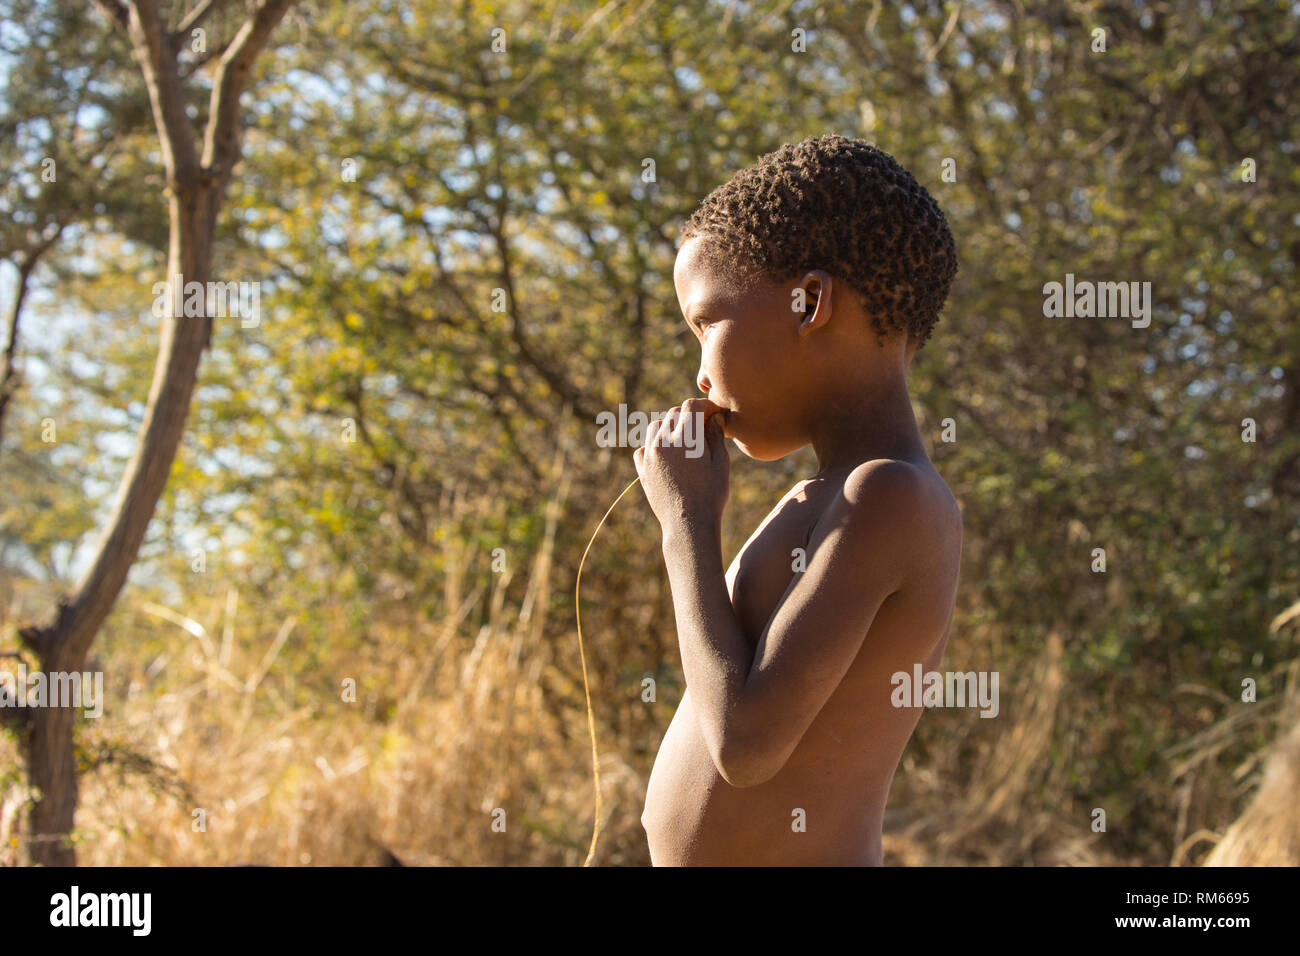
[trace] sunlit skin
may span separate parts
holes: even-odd
[[[926,454],[907,393],[907,372],[916,348],[902,332],[878,338],[854,291],[821,270],[741,291],[699,256],[705,238],[692,238],[680,247],[673,274],[679,304],[702,349],[697,384],[704,397],[688,399],[651,427],[633,457],[647,498],[660,524],[687,689],[666,732],[651,774],[642,821],[654,865],[880,865],[884,808],[894,773],[922,710],[891,705],[892,673],[937,669],[946,646],[956,592],[961,543],[961,511]],[[720,524],[730,485],[727,436],[750,458],[772,461],[811,444],[820,468],[778,502],[724,572]],[[687,415],[706,416],[706,454],[691,459],[683,432]],[[807,310],[794,310],[798,287],[807,295]],[[796,548],[807,555],[799,571]]]

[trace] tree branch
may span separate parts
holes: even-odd
[[[17,388],[17,377],[14,365],[19,337],[21,310],[28,289],[30,276],[43,256],[56,243],[65,225],[58,221],[56,231],[23,256],[21,263],[14,262],[19,272],[11,314],[8,338],[3,355],[0,355],[0,446],[3,442],[4,415],[8,404]]]
[[[124,30],[128,28],[128,12],[122,0],[94,0],[95,5],[108,16],[110,20]]]
[[[139,0],[131,7],[129,30],[133,46],[143,74],[153,110],[165,166],[171,188],[190,186],[196,181],[200,171],[193,133],[186,110],[171,38],[163,29],[158,11],[157,0]]]
[[[269,40],[270,34],[295,0],[264,0],[244,23],[222,56],[213,86],[203,153],[203,168],[215,175],[222,186],[228,181],[240,150],[239,100],[246,86],[253,62]]]
[[[176,35],[182,35],[187,34],[201,23],[205,18],[222,0],[201,0],[200,4],[185,17],[176,29]]]

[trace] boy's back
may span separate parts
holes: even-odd
[[[922,710],[891,706],[891,676],[920,662],[924,671],[936,670],[944,652],[956,594],[961,541],[960,512],[946,485],[926,459],[911,468],[929,506],[915,517],[915,537],[897,543],[899,560],[906,562],[905,584],[882,604],[848,672],[777,775],[757,786],[734,788],[721,777],[703,739],[688,688],[665,735],[650,778],[643,820],[654,865],[881,865],[881,830],[887,794],[901,755]],[[734,609],[747,635],[760,635],[795,574],[792,552],[807,547],[812,531],[843,484],[843,474],[799,483],[772,511],[733,560],[726,578]]]

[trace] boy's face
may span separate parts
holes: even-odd
[[[712,401],[728,410],[723,430],[747,456],[759,460],[776,460],[809,443],[805,405],[809,395],[809,344],[796,333],[804,314],[793,312],[792,299],[784,287],[763,280],[748,293],[739,290],[705,262],[700,254],[707,237],[694,237],[680,247],[674,269],[674,284],[683,315],[701,345],[701,360],[696,385]]]

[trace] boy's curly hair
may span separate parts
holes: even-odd
[[[682,227],[681,242],[700,235],[710,237],[700,252],[708,263],[726,268],[744,289],[760,277],[776,282],[788,281],[811,269],[822,269],[857,290],[879,336],[892,329],[908,333],[923,348],[935,325],[958,267],[954,241],[945,218],[934,199],[892,156],[861,140],[830,134],[783,146],[763,156],[708,195]]]

